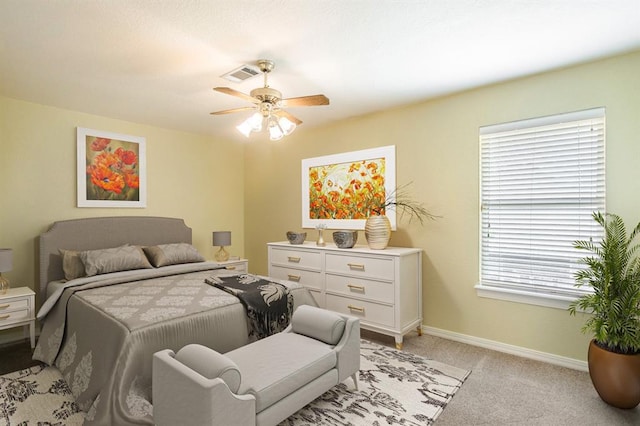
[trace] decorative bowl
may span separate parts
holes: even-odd
[[[297,233],[299,232],[288,231],[286,234],[287,238],[291,244],[301,244],[305,241],[307,233],[305,232]]]
[[[342,230],[333,232],[333,240],[338,248],[352,248],[356,244],[358,235],[358,231],[354,230]]]

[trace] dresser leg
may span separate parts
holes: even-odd
[[[418,327],[417,325],[417,332],[418,336],[422,336],[422,328],[420,324]]]
[[[395,343],[396,349],[401,350],[402,350],[403,346],[403,336],[400,335],[395,337]]]

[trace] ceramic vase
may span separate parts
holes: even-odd
[[[390,239],[391,233],[391,225],[389,219],[384,215],[378,215],[376,216],[371,216],[366,220],[365,227],[365,237],[370,248],[377,250],[386,248]]]
[[[632,355],[617,354],[606,350],[600,347],[592,340],[589,345],[588,358],[589,373],[593,384],[600,397],[608,404],[618,408],[627,409],[634,409],[640,402],[640,354]]]

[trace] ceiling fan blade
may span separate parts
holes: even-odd
[[[289,113],[283,110],[279,110],[276,114],[276,115],[280,115],[285,117],[292,122],[296,124],[296,126],[302,124],[302,121]]]
[[[209,113],[212,115],[221,115],[239,112],[245,111],[254,110],[257,108],[253,106],[249,106],[247,107],[243,107],[225,110],[213,112]]]
[[[240,92],[228,87],[214,87],[213,90],[226,94],[244,99],[245,100],[252,103],[259,104],[261,101],[258,99],[244,93]]]
[[[319,94],[318,95],[314,95],[292,98],[284,99],[280,102],[282,107],[297,107],[308,106],[329,105],[329,99],[325,95]]]

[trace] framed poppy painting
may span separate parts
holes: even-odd
[[[347,229],[362,230],[373,207],[395,191],[395,145],[312,158],[302,160],[302,228],[325,227],[331,229]],[[396,221],[395,211],[387,210],[386,214],[395,230]]]
[[[146,207],[146,183],[145,138],[77,127],[77,201],[78,207],[125,207],[142,208]]]

